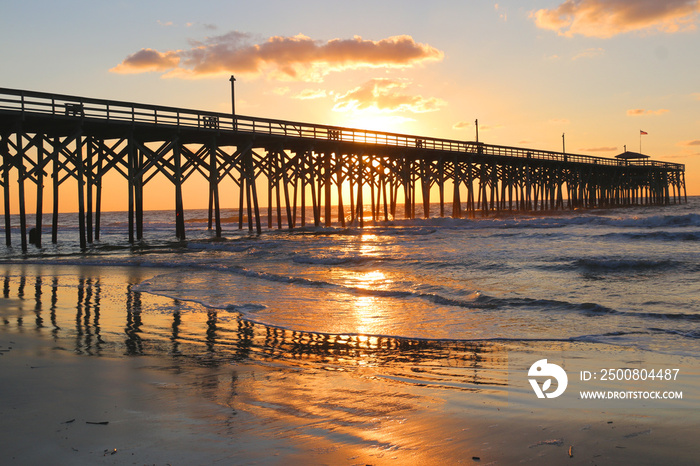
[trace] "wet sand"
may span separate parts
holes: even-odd
[[[472,349],[479,360],[455,356],[456,347],[436,348],[389,342],[386,350],[362,348],[363,340],[350,341],[352,348],[311,335],[296,334],[242,323],[236,315],[217,314],[198,305],[137,293],[135,283],[159,271],[126,268],[6,266],[0,325],[0,450],[8,464],[516,464],[696,464],[700,451],[696,441],[698,411],[684,408],[645,410],[544,408],[532,402],[532,394],[501,387],[503,355],[495,348]],[[533,348],[524,346],[518,356],[509,358],[511,366],[527,360]]]

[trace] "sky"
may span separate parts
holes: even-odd
[[[0,87],[226,112],[231,111],[230,76],[236,76],[236,112],[243,115],[354,127],[461,140],[475,140],[475,119],[479,121],[479,140],[485,143],[561,151],[564,133],[567,152],[610,157],[627,150],[641,151],[654,159],[685,164],[688,195],[700,195],[700,0],[659,0],[412,1],[217,1],[195,2],[138,0],[80,1],[0,0],[0,59]],[[146,208],[172,208],[172,199],[148,198]],[[206,195],[192,202],[186,208],[205,207]]]

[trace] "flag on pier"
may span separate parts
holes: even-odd
[[[648,133],[646,131],[640,130],[640,135],[647,135]]]

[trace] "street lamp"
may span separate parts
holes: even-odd
[[[562,151],[564,155],[566,154],[565,147],[565,133],[562,133],[562,145],[563,151]]]
[[[236,79],[232,74],[230,78],[231,86],[232,111],[233,127],[234,131],[237,130],[236,114],[235,105],[235,83]]]

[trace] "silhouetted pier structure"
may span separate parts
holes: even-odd
[[[11,245],[10,186],[17,179],[22,248],[27,249],[26,181],[34,183],[37,193],[35,243],[41,244],[44,180],[50,177],[53,194],[52,241],[56,243],[59,187],[67,179],[76,178],[81,247],[99,238],[103,177],[109,172],[119,172],[128,182],[129,241],[143,238],[143,191],[157,173],[166,176],[175,187],[175,236],[185,239],[182,184],[197,172],[209,182],[209,228],[221,237],[219,185],[230,180],[238,187],[239,229],[247,222],[248,230],[261,232],[263,220],[258,190],[267,189],[267,226],[292,229],[299,225],[331,226],[334,207],[341,227],[348,222],[364,227],[365,209],[374,221],[396,218],[399,200],[403,200],[403,217],[414,218],[421,204],[423,217],[429,217],[432,189],[437,186],[441,217],[450,203],[452,217],[487,215],[492,212],[566,209],[678,203],[687,199],[684,165],[643,159],[616,159],[331,126],[73,96],[0,88],[0,153],[2,157],[6,244]],[[312,207],[313,219],[306,219],[306,206]]]

